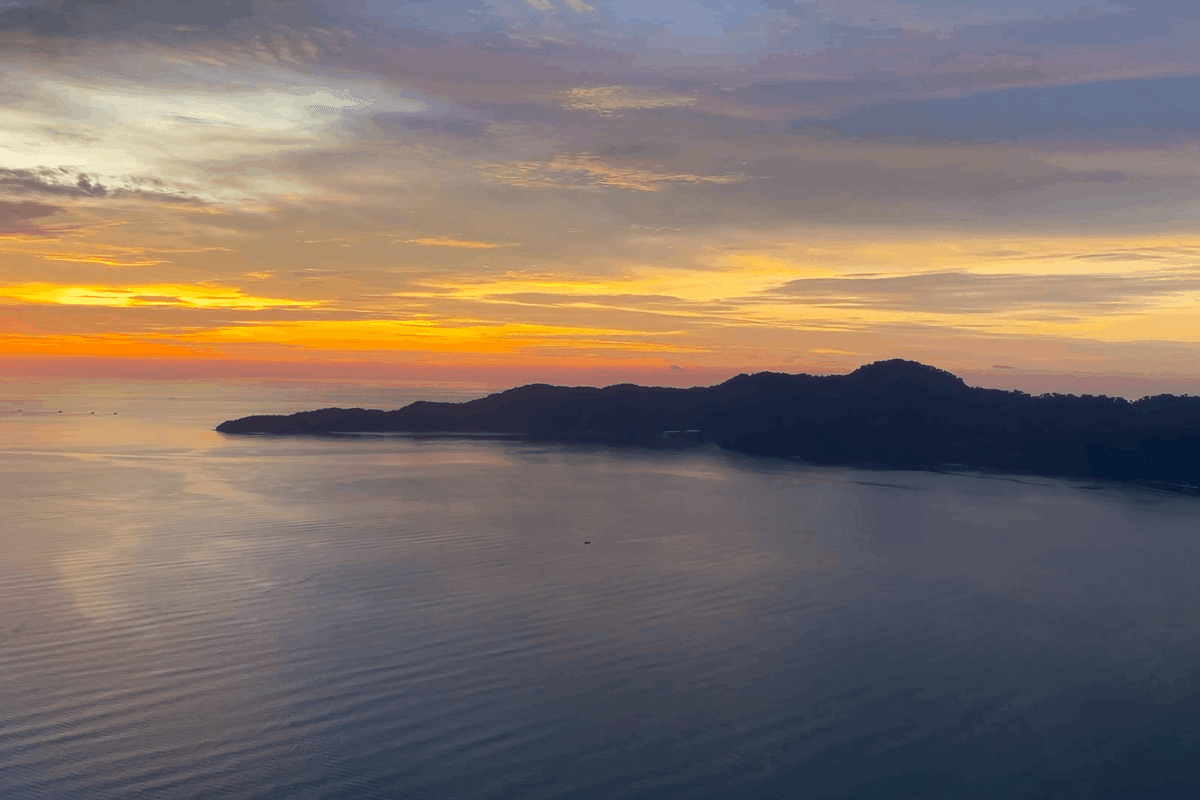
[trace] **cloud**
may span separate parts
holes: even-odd
[[[221,53],[221,59],[192,54],[183,59],[152,43],[118,43],[106,48],[84,41],[73,54],[6,75],[11,94],[0,121],[0,189],[77,197],[137,197],[167,201],[241,202],[302,192],[307,188],[298,174],[257,167],[254,162],[296,152],[335,149],[354,137],[354,126],[376,114],[427,111],[431,104],[387,82],[363,75],[321,75],[289,66],[259,63]],[[90,75],[80,74],[88,58],[99,64]]]
[[[55,168],[14,169],[0,167],[0,192],[17,195],[34,194],[52,197],[87,198],[116,200],[130,198],[179,203],[201,203],[202,199],[186,192],[180,187],[173,187],[160,179],[137,176],[123,176],[102,181],[98,176],[61,167]]]
[[[160,259],[137,260],[133,261],[115,257],[108,257],[100,255],[76,255],[52,253],[37,253],[40,258],[51,261],[85,264],[94,264],[109,267],[130,268],[158,266],[166,262]]]
[[[483,175],[499,183],[526,188],[569,189],[591,189],[618,188],[641,192],[657,192],[668,186],[691,185],[716,185],[734,183],[747,180],[745,175],[708,175],[662,172],[644,168],[611,164],[592,154],[568,154],[554,157],[548,161],[535,161],[475,164]]]
[[[181,306],[187,304],[180,298],[175,296],[165,295],[136,295],[129,298],[131,302],[138,305],[160,305]]]
[[[896,80],[828,79],[773,81],[757,81],[735,90],[729,95],[740,101],[757,105],[795,105],[841,98],[861,98],[910,90],[908,83]]]
[[[51,10],[30,5],[24,5],[14,8],[7,8],[0,12],[0,31],[11,30],[29,31],[38,35],[46,36],[67,33],[72,27],[70,20],[64,15]]]
[[[1143,310],[1158,300],[1178,295],[1200,292],[1200,275],[1183,270],[1134,274],[1048,274],[941,272],[905,276],[824,278],[794,280],[762,294],[762,299],[787,298],[795,302],[818,307],[852,309],[883,309],[912,312],[966,314],[998,314],[1048,311],[1063,319]]]
[[[213,286],[178,284],[160,284],[125,286],[83,285],[60,285],[43,283],[0,285],[0,298],[27,303],[75,306],[101,306],[121,308],[149,305],[160,305],[164,303],[202,309],[235,309],[250,310],[276,308],[304,309],[319,306],[319,302],[281,298],[261,297],[243,294],[240,290]]]
[[[427,237],[402,240],[403,243],[426,246],[449,247],[468,249],[492,249],[518,246],[514,243],[501,243],[465,240],[443,237]]]
[[[580,279],[579,290],[559,293],[527,291],[504,291],[502,283],[500,290],[487,292],[479,299],[551,307],[587,307],[601,309],[680,313],[701,313],[711,309],[698,307],[689,301],[669,295],[633,293],[615,294],[588,293],[589,285]],[[600,281],[595,281],[591,287],[602,285]],[[574,289],[569,284],[562,289]]]
[[[1106,336],[1158,337],[1193,307],[1195,253],[1154,247],[1154,233],[1200,216],[1194,169],[1200,78],[1148,79],[1200,69],[1194,38],[1193,9],[1139,0],[1080,13],[1076,0],[1045,0],[1041,19],[1028,4],[888,0],[595,2],[480,0],[409,2],[215,2],[65,3],[43,0],[44,14],[0,35],[13,64],[0,81],[0,196],[20,201],[0,224],[10,308],[30,309],[48,331],[107,322],[110,332],[261,327],[263,341],[318,353],[404,339],[402,350],[508,352],[520,346],[655,348],[654,334],[742,367],[808,351],[861,357],[894,347],[933,348],[941,335],[997,335],[1010,324],[1030,341],[1079,319],[1142,315],[1175,302],[1180,309],[1158,327],[1111,329]],[[1159,226],[1127,246],[1081,245],[1070,234],[1113,223]],[[413,320],[408,327],[333,324],[337,317]],[[52,213],[60,236],[35,238],[37,224]],[[1025,363],[1005,349],[979,363]],[[221,334],[247,348],[257,347],[249,331]],[[968,247],[929,242],[935,230]],[[980,256],[991,240],[1011,253]],[[1100,335],[1077,324],[1065,337]],[[465,334],[427,333],[463,325]]]
[[[463,137],[480,137],[486,134],[489,126],[488,120],[461,116],[441,115],[435,116],[401,113],[384,113],[375,115],[372,122],[383,130],[388,131],[394,128],[399,128],[405,131],[415,131]]]
[[[697,97],[668,93],[644,87],[613,85],[590,87],[578,87],[551,95],[567,109],[595,111],[604,116],[613,116],[622,111],[660,109],[696,105]]]
[[[187,2],[183,0],[45,0],[41,2],[27,0],[16,7],[0,11],[0,29],[26,30],[41,35],[81,34],[131,30],[148,25],[162,25],[177,29],[184,27],[215,29],[251,19],[254,3],[250,0],[227,0],[223,2]]]
[[[64,212],[61,207],[26,201],[16,202],[9,200],[0,199],[0,235],[45,235],[45,231],[32,221]]]
[[[55,196],[84,197],[102,197],[108,194],[108,189],[95,178],[84,173],[75,173],[65,168],[44,168],[32,170],[0,168],[0,190],[18,194],[33,193]]]
[[[1133,12],[1099,14],[1093,11],[1089,13],[1081,11],[1059,18],[1049,17],[1033,20],[1012,21],[990,25],[969,25],[959,28],[955,38],[962,44],[1003,42],[1008,45],[1017,44],[1039,47],[1056,47],[1086,45],[1115,45],[1166,36],[1172,33],[1176,19],[1187,16],[1178,13],[1152,14]]]
[[[1161,139],[1200,129],[1200,109],[1193,100],[1200,92],[1200,77],[1107,81],[1066,87],[1026,88],[978,93],[966,98],[925,100],[880,105],[850,112],[831,121],[815,120],[797,122],[797,129],[830,124],[844,136],[909,137],[975,141],[1009,141],[1034,138],[1101,138],[1111,142],[1115,136]]]

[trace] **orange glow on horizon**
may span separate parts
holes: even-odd
[[[344,268],[254,269],[256,261],[210,262],[232,277],[213,274],[211,281],[162,280],[133,283],[81,280],[76,284],[43,280],[0,284],[0,303],[26,308],[30,322],[0,332],[4,353],[135,358],[235,358],[332,363],[347,358],[430,361],[503,358],[536,365],[561,357],[628,367],[634,357],[698,367],[753,371],[787,365],[837,366],[920,352],[930,364],[986,369],[994,360],[1044,368],[1039,341],[1054,341],[1060,359],[1074,341],[1128,343],[1155,341],[1184,344],[1200,342],[1199,292],[1185,282],[1197,248],[1181,237],[1003,239],[900,236],[863,240],[842,235],[759,243],[755,248],[721,244],[717,231],[710,239],[646,233],[644,239],[679,246],[675,259],[584,260],[577,263],[525,263],[504,244],[432,237],[408,242],[497,253],[499,267],[452,266],[442,273],[408,276],[403,263],[361,282]],[[1078,295],[1006,295],[1009,305],[949,307],[942,301],[893,303],[878,281],[945,275],[984,277],[978,295],[1043,275],[1061,281],[1096,278],[1097,299],[1088,304]],[[1103,291],[1135,279],[1152,289],[1113,305]],[[938,342],[975,337],[976,353]],[[340,319],[306,319],[289,311],[317,311]],[[59,328],[48,327],[46,307],[58,307]],[[88,307],[119,310],[103,318],[86,311]],[[148,264],[156,253],[127,246]],[[63,261],[96,263],[95,259],[64,255]],[[229,311],[216,320],[195,311]],[[154,309],[153,324],[134,312]],[[1088,357],[1080,354],[1076,368],[1088,368]],[[234,285],[251,277],[254,289]],[[806,280],[821,291],[806,294]]]
[[[476,354],[521,353],[532,349],[581,350],[601,349],[634,352],[691,353],[706,352],[706,348],[653,341],[639,341],[640,337],[655,338],[643,332],[591,328],[509,323],[491,324],[477,320],[376,320],[325,320],[249,325],[188,333],[177,337],[182,341],[194,341],[207,344],[273,344],[331,352],[380,350],[472,353]]]

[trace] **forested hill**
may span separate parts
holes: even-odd
[[[1200,397],[1163,395],[1133,401],[1103,396],[1045,395],[970,387],[950,372],[911,361],[880,361],[839,376],[773,373],[742,374],[713,387],[683,389],[617,385],[603,388],[527,385],[465,403],[418,402],[394,411],[330,408],[284,416],[253,416],[221,423],[216,430],[233,434],[325,434],[358,432],[485,433],[518,435],[543,440],[651,446],[683,446],[710,442],[740,452],[799,458],[813,463],[917,468],[950,465],[1063,475],[1148,480],[1200,486]]]

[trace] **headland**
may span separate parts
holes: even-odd
[[[1200,487],[1200,397],[1160,395],[1133,401],[1105,396],[1028,393],[971,387],[952,373],[916,362],[895,359],[866,365],[848,374],[824,376],[764,372],[739,375],[719,385],[684,389],[621,384],[602,388],[531,384],[464,403],[417,402],[396,410],[327,408],[288,415],[253,416],[224,422],[215,429],[225,434],[340,435],[363,433],[490,436],[528,440],[664,448],[712,445],[747,454],[792,458],[814,464],[919,469],[967,469],[1147,482],[1182,488]]]

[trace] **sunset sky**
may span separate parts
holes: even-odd
[[[0,0],[0,374],[363,378],[432,381],[708,384],[742,371],[841,372],[881,358],[902,357],[1018,385],[1021,374],[1072,373],[1200,377],[1200,10],[1183,0],[1039,1],[588,0],[192,0]]]

